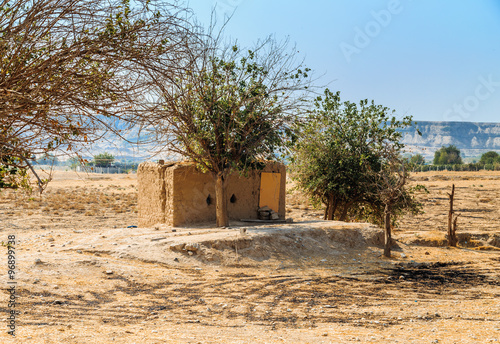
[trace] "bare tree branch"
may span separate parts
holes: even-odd
[[[0,147],[9,147],[0,151],[0,160],[5,154],[18,158],[20,168],[30,168],[24,163],[36,156],[59,149],[60,152],[73,151],[110,133],[122,137],[123,130],[132,127],[148,108],[143,101],[156,85],[150,78],[160,71],[164,80],[174,80],[176,75],[187,66],[192,55],[189,49],[196,43],[198,30],[189,22],[190,11],[184,8],[154,0],[112,1],[86,0],[15,0],[8,2],[3,0],[0,9],[0,138]]]

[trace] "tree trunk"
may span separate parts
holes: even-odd
[[[454,238],[453,242],[453,246],[456,247],[458,243],[458,239],[456,235],[457,225],[458,217],[460,214],[456,216],[455,217],[453,221],[452,230],[452,237]]]
[[[391,216],[389,203],[385,205],[384,215],[385,235],[384,252],[384,256],[390,258],[391,256],[392,237],[391,228]]]
[[[450,202],[450,207],[448,217],[448,245],[452,247],[456,247],[458,241],[456,235],[456,226],[457,226],[456,222],[456,218],[454,222],[453,220],[453,216],[454,212],[453,208],[454,198],[455,189],[455,185],[453,183],[452,188],[452,192],[449,196]]]
[[[332,193],[329,197],[328,204],[329,204],[328,209],[328,220],[333,220],[336,208],[336,203],[334,200],[334,196]]]
[[[347,217],[348,212],[351,207],[351,206],[356,202],[352,200],[352,201],[347,202],[344,207],[341,214],[339,221],[345,221]]]
[[[229,222],[227,210],[226,184],[226,179],[223,172],[218,172],[216,176],[215,190],[216,200],[216,227],[225,227],[229,225]]]

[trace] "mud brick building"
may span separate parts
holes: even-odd
[[[138,204],[139,226],[143,227],[152,226],[156,224],[166,224],[172,226],[183,226],[191,224],[215,221],[216,217],[215,182],[211,175],[207,173],[203,173],[196,169],[194,164],[189,162],[161,163],[146,162],[139,165],[138,172]],[[246,177],[235,173],[229,176],[227,183],[228,215],[231,220],[252,219],[258,219],[258,208],[267,206],[278,213],[280,219],[285,219],[285,196],[286,170],[283,164],[270,162],[261,170],[250,171]]]

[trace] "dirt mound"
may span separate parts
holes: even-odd
[[[305,257],[314,258],[343,254],[352,249],[363,249],[370,246],[382,246],[384,241],[383,231],[379,228],[367,224],[346,226],[326,226],[322,223],[308,226],[293,226],[285,228],[260,230],[250,230],[246,234],[224,238],[209,239],[197,242],[177,243],[170,246],[170,250],[179,252],[187,256],[191,256],[205,263],[222,263],[230,257],[247,258],[254,261],[262,261],[270,259],[282,260],[286,259],[297,260]]]

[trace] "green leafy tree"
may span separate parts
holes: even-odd
[[[405,184],[406,179],[400,178],[403,182],[381,184],[381,180],[392,180],[388,177],[384,179],[378,173],[402,160],[401,156],[404,145],[400,142],[401,134],[398,129],[412,125],[411,117],[405,117],[401,120],[396,119],[388,108],[363,100],[358,104],[347,101],[341,102],[339,92],[333,93],[327,89],[322,97],[318,97],[314,103],[315,109],[309,117],[303,121],[298,129],[298,140],[292,148],[292,161],[291,168],[293,177],[301,188],[307,193],[316,204],[326,204],[325,219],[338,219],[342,221],[349,219],[368,219],[380,224],[384,223],[384,211],[386,202],[390,202],[390,211],[395,218],[405,210],[418,211],[418,204]],[[384,185],[388,189],[398,185],[399,196],[395,198],[390,195],[386,196],[389,201],[384,201],[381,189]]]
[[[76,170],[78,166],[81,166],[82,162],[79,157],[70,157],[72,158],[68,159],[67,163],[69,166],[71,170]]]
[[[409,159],[410,164],[418,166],[423,165],[425,165],[425,159],[421,154],[418,154],[411,156],[410,161]]]
[[[109,153],[106,152],[95,155],[93,160],[94,166],[99,167],[110,167],[113,163],[115,159],[113,155]]]
[[[216,189],[216,226],[228,226],[226,183],[229,174],[235,171],[243,173],[250,168],[256,168],[263,160],[275,160],[277,151],[282,144],[286,134],[300,109],[309,78],[308,74],[309,70],[294,62],[294,54],[289,52],[285,43],[279,44],[272,40],[267,40],[253,50],[243,51],[236,46],[222,47],[218,41],[208,38],[205,48],[190,70],[179,76],[174,84],[165,87],[161,79],[158,80],[161,88],[160,100],[163,106],[152,115],[146,117],[153,130],[153,140],[161,145],[164,149],[184,157],[196,163],[200,170],[210,173],[214,178]]]
[[[486,164],[490,164],[492,165],[496,163],[499,163],[500,165],[500,156],[497,152],[493,151],[490,151],[483,154],[482,155],[480,159],[480,163],[486,165]]]
[[[453,145],[446,146],[448,147],[443,146],[439,150],[435,152],[433,163],[435,165],[458,165],[463,164],[459,149]]]
[[[2,155],[4,156],[0,156],[0,189],[7,188],[16,188],[29,185],[29,180],[27,175],[26,170],[22,170],[17,167],[18,163],[14,157],[6,155]]]

